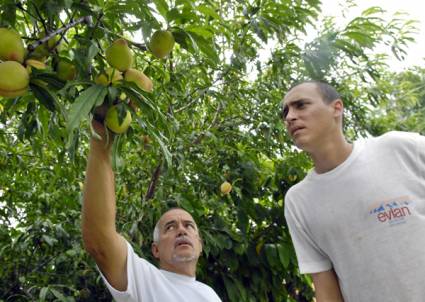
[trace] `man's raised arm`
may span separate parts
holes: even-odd
[[[106,146],[105,132],[102,125],[94,120],[93,125],[97,133],[101,134],[103,140],[91,139],[84,188],[82,216],[82,233],[85,248],[88,252],[95,260],[97,264],[109,282],[115,289],[123,291],[127,289],[127,275],[126,268],[127,248],[125,240],[116,232],[116,223],[115,219],[116,213],[115,182],[111,162],[111,144]]]

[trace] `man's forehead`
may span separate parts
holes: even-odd
[[[303,83],[294,87],[287,92],[283,99],[282,104],[284,106],[295,101],[305,98],[306,94],[307,96],[311,93],[318,93],[317,86],[316,84],[312,83]]]
[[[189,213],[182,209],[172,209],[164,213],[160,219],[160,223],[163,224],[165,224],[170,221],[177,220],[190,221],[194,222],[194,220],[192,216]]]

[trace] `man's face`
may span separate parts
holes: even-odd
[[[303,83],[290,90],[285,97],[283,103],[283,120],[288,131],[296,146],[308,152],[313,151],[340,127],[337,118],[341,112],[335,108],[335,102],[339,102],[337,108],[343,103],[339,100],[334,101],[328,104],[324,102],[322,97],[315,83]]]
[[[182,263],[196,263],[202,250],[202,245],[196,224],[190,214],[181,209],[172,209],[164,214],[161,218],[159,224],[159,233],[160,231],[159,241],[153,244],[152,249],[153,255],[160,260],[161,267],[167,269],[171,268]]]

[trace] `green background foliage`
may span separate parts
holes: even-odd
[[[118,230],[129,240],[140,255],[154,261],[150,253],[151,233],[157,219],[166,208],[178,205],[192,213],[201,230],[205,246],[198,270],[198,279],[211,285],[225,301],[312,301],[313,293],[310,278],[299,274],[283,211],[284,196],[289,187],[300,181],[312,165],[307,156],[292,146],[279,117],[279,104],[284,94],[293,83],[305,79],[323,79],[336,86],[343,96],[347,110],[345,128],[350,140],[367,133],[377,135],[393,129],[425,132],[425,69],[416,67],[397,74],[390,71],[385,62],[387,55],[377,51],[379,45],[387,45],[386,51],[402,59],[413,36],[414,22],[397,18],[386,22],[379,7],[370,8],[340,28],[331,18],[321,19],[319,0],[207,0],[104,1],[100,0],[24,1],[0,0],[0,26],[16,29],[22,36],[27,47],[46,35],[79,20],[84,20],[61,33],[59,46],[46,54],[47,71],[33,71],[30,94],[14,99],[0,98],[0,260],[0,301],[110,301],[111,297],[100,279],[94,263],[83,250],[80,229],[80,214],[86,157],[90,132],[89,123],[94,107],[124,91],[141,109],[134,112],[130,131],[115,140],[114,155],[118,207],[117,220]],[[154,80],[154,93],[146,93],[127,83],[105,89],[94,84],[93,77],[105,68],[104,51],[111,42],[120,37],[128,39],[135,54],[135,67]],[[156,59],[146,47],[153,32],[158,29],[170,29],[177,42],[169,59]],[[77,67],[77,79],[65,83],[56,77],[55,68],[59,58],[66,58]],[[234,185],[231,194],[223,196],[218,189],[225,179]],[[306,44],[303,38],[315,25],[318,30],[315,39]]]

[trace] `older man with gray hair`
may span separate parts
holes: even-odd
[[[221,301],[212,288],[207,285],[196,280],[196,268],[198,259],[202,251],[202,243],[197,226],[191,215],[183,209],[174,208],[164,213],[157,223],[153,235],[152,253],[159,261],[160,269],[136,255],[129,243],[117,232],[115,222],[116,208],[114,175],[110,161],[111,144],[105,147],[105,139],[106,135],[103,125],[97,121],[93,121],[93,128],[103,139],[91,138],[86,174],[82,215],[82,231],[84,244],[86,249],[96,262],[104,281],[115,300],[128,302],[139,301],[147,302],[154,301],[162,302],[185,301],[195,302],[200,301],[212,302]]]

